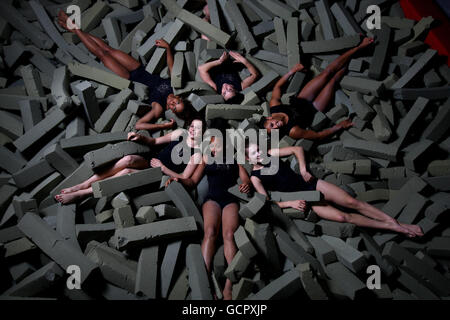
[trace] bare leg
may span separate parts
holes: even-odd
[[[56,201],[60,202],[61,204],[65,205],[78,202],[92,195],[93,191],[92,187],[76,191],[71,193],[67,193],[58,195],[55,196]],[[135,169],[124,169],[114,175],[114,177],[120,176],[132,173],[139,171]]]
[[[365,202],[360,201],[352,197],[346,192],[340,188],[334,185],[323,180],[319,180],[317,184],[317,190],[323,193],[326,200],[348,208],[356,210],[362,214],[372,219],[383,222],[397,225],[406,231],[406,230],[411,231],[410,228],[406,228],[406,226],[402,226],[394,219],[385,213],[373,206]],[[412,232],[417,235],[421,235],[420,232]]]
[[[211,272],[211,264],[213,257],[215,253],[215,243],[218,236],[220,227],[221,219],[221,211],[219,205],[213,201],[207,201],[203,206],[204,230],[204,237],[202,243],[202,253],[205,263],[208,272]]]
[[[121,77],[129,79],[129,72],[139,67],[139,63],[131,57],[128,58],[124,57],[125,53],[115,53],[115,56],[112,55],[112,51],[108,49],[108,46],[100,39],[90,35],[84,32],[80,29],[68,29],[67,24],[68,16],[61,10],[58,15],[58,23],[63,27],[71,32],[75,33],[90,52],[100,59],[105,66],[112,71]],[[138,64],[136,67],[136,61]],[[119,50],[115,50],[119,52]],[[134,61],[130,60],[133,59]]]
[[[104,41],[90,34],[88,34],[89,37],[96,42],[97,45],[110,55],[116,60],[130,72],[138,68],[141,64],[140,62],[135,59],[131,56],[120,50],[115,49],[106,44]]]
[[[61,190],[61,194],[71,193],[91,187],[92,183],[108,178],[113,176],[124,169],[128,168],[133,169],[145,169],[149,167],[149,162],[144,158],[140,156],[134,155],[130,155],[124,157],[117,162],[111,167],[100,174],[96,174],[87,180],[73,187]]]
[[[236,245],[234,241],[234,233],[239,226],[239,218],[238,211],[239,209],[237,204],[233,203],[228,205],[223,209],[222,222],[222,231],[224,243],[224,254],[229,266],[232,261],[237,251]],[[227,278],[223,292],[224,300],[232,300],[232,282]]]
[[[354,224],[358,226],[379,229],[384,229],[402,233],[410,237],[416,236],[408,230],[400,226],[399,224],[382,221],[374,220],[361,215],[352,213],[348,214],[341,211],[329,205],[320,206],[316,205],[311,208],[322,218],[342,223],[349,223]]]
[[[366,47],[373,42],[373,39],[365,38],[362,43],[358,46],[349,50],[343,54],[327,66],[327,67],[323,72],[313,79],[307,83],[303,89],[299,92],[298,98],[302,98],[308,100],[312,102],[326,85],[329,79],[344,66],[357,51]]]
[[[314,105],[318,111],[323,112],[324,112],[327,107],[334,96],[336,83],[340,81],[347,69],[343,68],[341,70],[337,72],[331,80],[326,84],[325,88],[324,88],[313,102]]]

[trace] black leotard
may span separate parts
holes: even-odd
[[[179,139],[171,142],[161,151],[157,154],[156,158],[160,160],[167,168],[179,174],[183,173],[186,167],[187,167],[187,163],[182,162],[181,164],[176,164],[172,161],[172,157],[171,157],[173,149],[179,144],[182,143],[187,143],[184,141],[182,136],[180,136]],[[191,152],[191,156],[201,151],[198,149],[190,148]],[[183,155],[183,148],[180,148],[179,155],[181,158]]]
[[[205,173],[208,180],[209,190],[204,202],[205,203],[209,200],[215,201],[222,209],[229,204],[234,203],[238,203],[238,199],[233,195],[228,192],[228,189],[236,185],[239,174],[239,167],[236,163],[234,164],[215,164],[206,165],[205,169]]]
[[[279,158],[279,167],[276,173],[272,175],[265,175],[261,174],[261,170],[254,170],[251,172],[251,176],[254,176],[260,179],[265,189],[269,191],[289,192],[304,191],[312,191],[316,190],[317,180],[315,179],[311,182],[305,182],[302,176],[293,171],[288,164],[283,161]],[[269,164],[264,167],[268,167],[271,165]]]
[[[157,75],[153,75],[146,71],[144,66],[141,66],[135,70],[130,72],[130,81],[138,82],[148,86],[150,91],[149,96],[148,103],[158,102],[164,109],[167,103],[167,97],[174,92],[173,91],[170,79],[163,79]]]
[[[298,98],[294,96],[290,98],[290,105],[285,105],[273,106],[270,110],[272,114],[277,113],[285,113],[289,119],[287,124],[280,128],[280,135],[283,136],[288,135],[293,127],[297,125],[301,128],[306,128],[311,126],[313,120],[317,110],[311,102],[305,99]]]

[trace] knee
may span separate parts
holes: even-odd
[[[224,230],[223,233],[223,238],[224,242],[233,242],[234,240],[234,231],[232,230]]]
[[[122,158],[122,159],[124,163],[125,166],[128,167],[132,167],[134,165],[135,161],[135,157],[131,155],[128,155]]]
[[[348,215],[344,213],[341,213],[337,215],[334,219],[334,221],[341,223],[348,223],[349,221],[349,215]]]
[[[215,241],[217,238],[218,232],[217,228],[213,227],[206,227],[204,230],[204,237],[205,239]]]
[[[321,74],[328,79],[334,74],[334,73],[333,69],[329,66],[327,66],[322,72]]]
[[[345,200],[345,206],[352,209],[360,209],[363,204],[362,202],[352,197],[347,197]]]
[[[121,171],[122,176],[123,175],[127,175],[132,173],[136,171],[135,170],[128,168],[124,169]]]

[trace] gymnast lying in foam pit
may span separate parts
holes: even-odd
[[[158,75],[154,75],[147,72],[142,64],[131,56],[122,51],[112,48],[99,38],[85,32],[74,24],[63,10],[58,13],[58,23],[65,29],[77,35],[88,50],[98,58],[106,67],[119,76],[128,80],[144,84],[149,87],[149,99],[145,102],[150,104],[149,111],[136,123],[136,129],[154,131],[171,129],[175,127],[175,123],[172,119],[169,123],[159,124],[152,123],[163,115],[164,109],[170,110],[180,118],[187,119],[187,103],[179,96],[174,95],[170,79],[163,79]],[[169,45],[165,40],[160,39],[155,42],[156,46],[166,49],[168,69],[171,75],[174,63],[174,57],[171,49]],[[70,29],[67,24],[70,20],[72,25],[76,27]]]
[[[281,137],[286,135],[296,139],[320,140],[331,136],[340,131],[352,127],[353,123],[348,119],[344,120],[332,127],[318,132],[306,129],[311,126],[314,118],[317,112],[325,112],[330,103],[333,99],[336,86],[344,75],[346,71],[348,62],[355,54],[364,49],[374,42],[372,38],[364,38],[360,45],[347,51],[332,62],[317,76],[307,83],[300,91],[297,95],[291,97],[288,106],[281,103],[282,89],[292,75],[305,69],[301,63],[295,66],[275,84],[270,102],[270,106],[271,116],[262,118],[259,124],[260,128],[266,129],[270,134],[271,130],[279,129]]]
[[[90,178],[83,182],[73,187],[61,190],[60,194],[56,195],[54,199],[63,204],[68,204],[78,202],[92,195],[92,183],[112,177],[116,177],[133,173],[144,169],[160,167],[164,174],[174,178],[185,179],[189,178],[195,171],[199,163],[201,163],[201,151],[200,146],[202,133],[205,129],[204,120],[200,119],[194,119],[189,126],[187,136],[187,138],[183,137],[185,130],[179,129],[159,138],[150,138],[146,136],[135,133],[128,133],[128,140],[153,147],[167,145],[154,157],[150,157],[150,160],[144,156],[136,155],[127,155],[109,167],[95,174]],[[172,151],[177,147],[175,151],[179,150],[178,157],[183,158],[183,150],[190,150],[190,155],[189,162],[183,162],[176,164],[172,157]],[[185,144],[186,148],[183,148],[181,144]]]
[[[216,249],[216,241],[218,237],[221,225],[224,245],[224,255],[229,265],[238,250],[234,241],[234,233],[239,226],[239,199],[228,192],[229,188],[235,186],[239,177],[243,183],[238,186],[241,193],[248,193],[250,190],[250,180],[246,170],[243,166],[237,164],[235,160],[233,164],[219,163],[215,162],[209,164],[208,155],[203,155],[203,161],[197,168],[192,176],[187,179],[170,178],[165,185],[169,185],[173,181],[178,181],[188,188],[195,188],[199,183],[203,176],[206,175],[208,182],[208,193],[203,203],[202,210],[204,221],[204,237],[202,243],[202,252],[208,273],[212,271],[211,265]],[[222,137],[216,136],[211,138],[210,147],[211,153],[215,158],[224,159],[223,142]],[[225,300],[230,300],[232,297],[232,285],[231,280],[227,279],[224,287],[223,294]]]
[[[272,149],[268,151],[269,159],[273,157],[285,157],[294,155],[299,163],[300,175],[291,169],[289,165],[279,159],[279,168],[268,174],[268,169],[261,171],[270,165],[262,165],[264,157],[260,152],[258,144],[249,142],[246,146],[246,159],[253,164],[253,169],[251,173],[251,181],[256,191],[267,196],[267,191],[293,192],[304,191],[320,191],[324,197],[324,201],[319,203],[312,203],[312,208],[321,218],[339,222],[351,223],[356,225],[362,227],[390,230],[396,232],[402,233],[409,237],[424,236],[420,226],[416,225],[402,224],[377,208],[365,202],[360,201],[352,197],[346,192],[340,188],[332,184],[320,179],[315,179],[307,170],[305,161],[304,152],[302,147],[290,147],[278,149]],[[292,201],[276,202],[281,208],[293,208],[301,211],[305,210],[307,203],[301,199]],[[333,203],[343,207],[355,210],[355,213],[346,213],[332,206]]]
[[[225,51],[219,59],[208,62],[198,67],[199,74],[203,81],[213,88],[217,93],[221,94],[227,104],[239,104],[243,101],[244,97],[241,91],[251,86],[259,76],[259,72],[247,59],[237,52],[232,52],[228,53]],[[238,64],[243,65],[252,73],[245,79],[242,82],[238,72],[239,68]],[[234,59],[234,63],[229,60],[230,55]]]

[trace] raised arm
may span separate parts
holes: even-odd
[[[169,44],[164,40],[162,39],[158,39],[160,40],[156,40],[156,44],[158,47],[165,48],[166,50],[166,57],[167,63],[169,70],[171,76],[172,72],[172,71],[174,63],[174,57],[171,49]]]
[[[137,133],[133,132],[128,133],[128,141],[132,141],[138,143],[150,146],[165,144],[170,143],[171,141],[176,139],[183,133],[183,129],[178,129],[176,130],[171,132],[161,137],[157,138],[148,137]]]
[[[199,66],[198,69],[201,79],[210,86],[216,91],[217,91],[217,86],[212,79],[209,72],[211,69],[220,65],[228,59],[228,53],[224,52],[220,58],[216,60],[209,62]]]
[[[351,120],[347,119],[339,123],[332,127],[319,132],[303,129],[295,125],[290,131],[289,136],[295,139],[300,139],[317,140],[321,140],[331,136],[342,129],[346,129],[354,125]]]
[[[272,97],[270,103],[270,107],[277,106],[281,104],[282,88],[286,83],[291,76],[297,72],[304,70],[304,66],[301,64],[297,64],[285,75],[279,79],[277,83],[276,83],[272,92]]]
[[[251,63],[244,57],[240,54],[236,52],[230,52],[230,56],[234,59],[236,63],[242,63],[250,72],[252,74],[241,82],[241,86],[243,90],[251,86],[256,80],[259,76],[260,74],[259,72],[252,63]]]
[[[280,157],[284,157],[292,155],[295,155],[299,165],[300,172],[302,176],[306,182],[310,181],[313,177],[312,176],[307,170],[304,150],[303,147],[299,146],[292,146],[294,147],[289,147],[277,149],[272,149],[268,152],[271,156]]]

